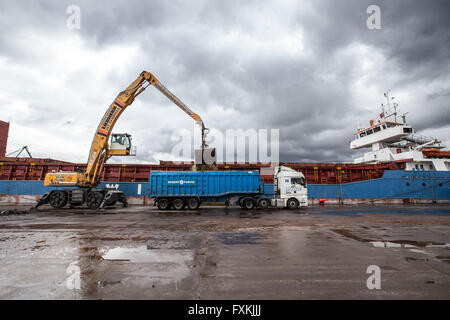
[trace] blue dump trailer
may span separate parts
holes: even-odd
[[[276,177],[280,177],[275,184],[265,184],[260,175],[259,171],[216,171],[194,172],[166,171],[152,171],[149,177],[149,197],[154,199],[159,209],[164,210],[171,209],[180,210],[186,207],[191,210],[198,209],[202,202],[222,202],[229,206],[231,198],[236,198],[238,203],[242,208],[250,210],[256,207],[263,208],[282,206],[294,209],[307,204],[307,191],[303,174],[287,168],[287,170],[278,170]]]

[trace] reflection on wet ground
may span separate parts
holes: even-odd
[[[358,217],[362,215],[371,214],[403,215],[423,215],[446,216],[450,216],[450,212],[449,208],[433,208],[432,206],[426,207],[417,207],[410,205],[405,210],[404,206],[392,206],[390,210],[387,211],[385,207],[379,208],[365,208],[362,210],[357,206],[353,207],[349,206],[344,206],[337,208],[332,207],[330,208],[324,206],[316,208],[316,213],[331,215],[338,215],[354,217]]]
[[[0,299],[237,299],[368,298],[450,298],[450,224],[449,207],[371,206],[348,207],[313,207],[294,212],[286,210],[257,210],[246,212],[238,209],[208,208],[195,213],[183,212],[164,213],[145,207],[133,207],[117,210],[115,214],[80,214],[46,211],[27,216],[11,215],[0,218]],[[382,272],[382,290],[376,291],[368,290],[366,286],[367,275],[366,270],[369,265],[379,265]],[[79,279],[79,288],[69,288],[68,281]],[[416,212],[404,214],[408,210]]]
[[[117,261],[142,264],[147,264],[147,269],[140,272],[144,274],[146,278],[151,278],[154,280],[158,280],[159,283],[169,283],[178,281],[191,275],[189,266],[193,263],[193,250],[167,249],[150,249],[146,246],[139,246],[134,248],[118,247],[106,250],[102,254],[104,261]]]
[[[261,235],[257,233],[245,232],[229,232],[227,233],[218,233],[217,237],[221,243],[228,245],[235,244],[249,244],[254,243],[259,239],[261,238]]]

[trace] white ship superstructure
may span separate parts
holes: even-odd
[[[442,142],[436,139],[417,135],[412,127],[406,123],[406,114],[401,115],[402,122],[397,122],[397,103],[393,103],[391,111],[390,99],[388,91],[385,95],[387,99],[387,111],[383,110],[386,106],[382,105],[382,111],[378,121],[370,120],[370,127],[358,129],[355,134],[355,138],[350,145],[351,149],[358,149],[371,147],[371,151],[366,152],[360,157],[354,159],[354,163],[361,164],[369,164],[383,162],[395,162],[401,164],[401,169],[408,170],[443,171],[450,171],[450,151],[442,151],[445,147]]]

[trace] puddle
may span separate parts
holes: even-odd
[[[434,208],[410,208],[406,209],[401,209],[393,210],[392,212],[388,212],[382,211],[380,213],[390,214],[411,215],[428,215],[445,216],[449,216],[450,214],[450,210],[446,209]]]
[[[388,241],[382,240],[375,240],[361,237],[350,232],[350,231],[343,229],[332,229],[332,231],[345,237],[362,242],[369,242],[375,247],[402,247],[409,248],[420,247],[424,248],[425,247],[450,248],[450,244],[446,243],[440,243],[428,241],[402,240],[404,239],[398,240],[392,240]]]
[[[409,243],[398,243],[399,241],[395,242],[381,241],[373,241],[369,242],[375,247],[380,248],[403,248],[408,249],[409,252],[417,253],[427,255],[431,255],[431,252],[426,252],[424,248],[443,248],[450,249],[450,243],[442,244],[434,244],[424,245],[420,242],[421,246],[416,246],[409,244],[412,241],[405,241]],[[450,256],[441,256],[437,255],[436,258],[444,262],[450,263]],[[405,257],[406,261],[411,262],[409,261],[426,260],[424,259],[419,259],[411,257]],[[422,248],[424,249],[419,249],[419,247]]]
[[[332,231],[343,236],[351,239],[356,240],[360,242],[372,242],[375,240],[366,239],[353,234],[349,231],[344,229],[334,229],[330,230]]]
[[[192,250],[163,249],[154,250],[150,250],[147,246],[141,246],[132,248],[122,247],[118,247],[111,249],[105,251],[102,255],[104,260],[127,261],[134,263],[183,263],[186,261],[192,260]]]
[[[197,237],[193,237],[176,239],[172,239],[161,237],[147,237],[147,249],[176,249],[180,250],[185,249],[192,249],[199,246],[198,245],[200,241]]]
[[[438,255],[434,257],[442,262],[450,263],[450,256],[444,256]],[[409,262],[414,261],[429,261],[429,259],[427,258],[420,258],[422,259],[411,257],[405,257],[405,260]],[[409,251],[417,253],[424,254],[429,256],[433,254],[429,253],[427,253],[423,250],[410,249]]]
[[[445,243],[447,244],[431,244],[426,246],[426,247],[433,248],[445,248],[450,249],[450,243]]]
[[[375,247],[382,247],[393,248],[398,247],[398,248],[402,246],[401,244],[389,242],[377,241],[371,241],[373,242],[369,242]]]
[[[335,215],[342,216],[356,217],[360,217],[360,213],[359,212],[351,211],[322,211],[324,212],[319,212],[319,214]]]
[[[410,252],[418,253],[425,254],[427,253],[423,250],[415,249],[409,249]]]
[[[391,215],[389,214],[408,215],[422,215],[445,216],[450,216],[450,210],[443,208],[416,208],[412,207],[404,208],[396,208],[388,207],[390,208],[376,209],[370,209],[362,211],[360,210],[345,210],[327,211],[326,209],[317,213],[321,214],[336,215],[342,216],[357,217],[361,217],[361,215],[372,214],[384,214]]]
[[[105,261],[113,261],[124,262],[125,266],[130,263],[129,271],[126,272],[127,275],[140,278],[143,277],[155,281],[160,284],[175,284],[177,288],[179,281],[190,276],[191,272],[190,266],[193,264],[194,256],[193,250],[165,249],[150,250],[145,246],[132,247],[134,248],[122,247],[118,247],[102,251],[102,256]],[[138,269],[130,266],[140,266]]]
[[[261,240],[261,236],[259,233],[241,232],[231,232],[227,233],[221,233],[217,235],[217,237],[222,243],[230,245],[235,244],[251,244],[256,243],[260,238]]]
[[[426,242],[420,242],[405,240],[395,240],[391,242],[389,241],[370,241],[371,244],[375,247],[396,248],[415,248],[419,247],[426,248],[450,248],[450,244],[430,244],[428,245],[424,243]]]
[[[444,262],[450,263],[450,256],[436,256],[437,259],[439,259]]]
[[[426,259],[420,259],[413,257],[406,257],[404,258],[407,262],[416,261],[426,261]]]
[[[8,210],[0,211],[0,216],[17,215],[21,215],[30,214],[33,212],[26,210],[20,210],[15,209],[11,210]]]
[[[298,257],[307,256],[308,245],[309,240],[311,227],[291,226],[284,226],[279,228],[279,238],[277,246],[277,256],[281,259],[293,259],[294,257]]]

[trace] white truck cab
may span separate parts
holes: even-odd
[[[308,205],[307,189],[306,180],[303,174],[292,169],[284,166],[280,166],[275,170],[274,175],[274,185],[275,197],[272,201],[271,205],[277,207],[287,207],[293,209],[297,207],[306,206]]]

